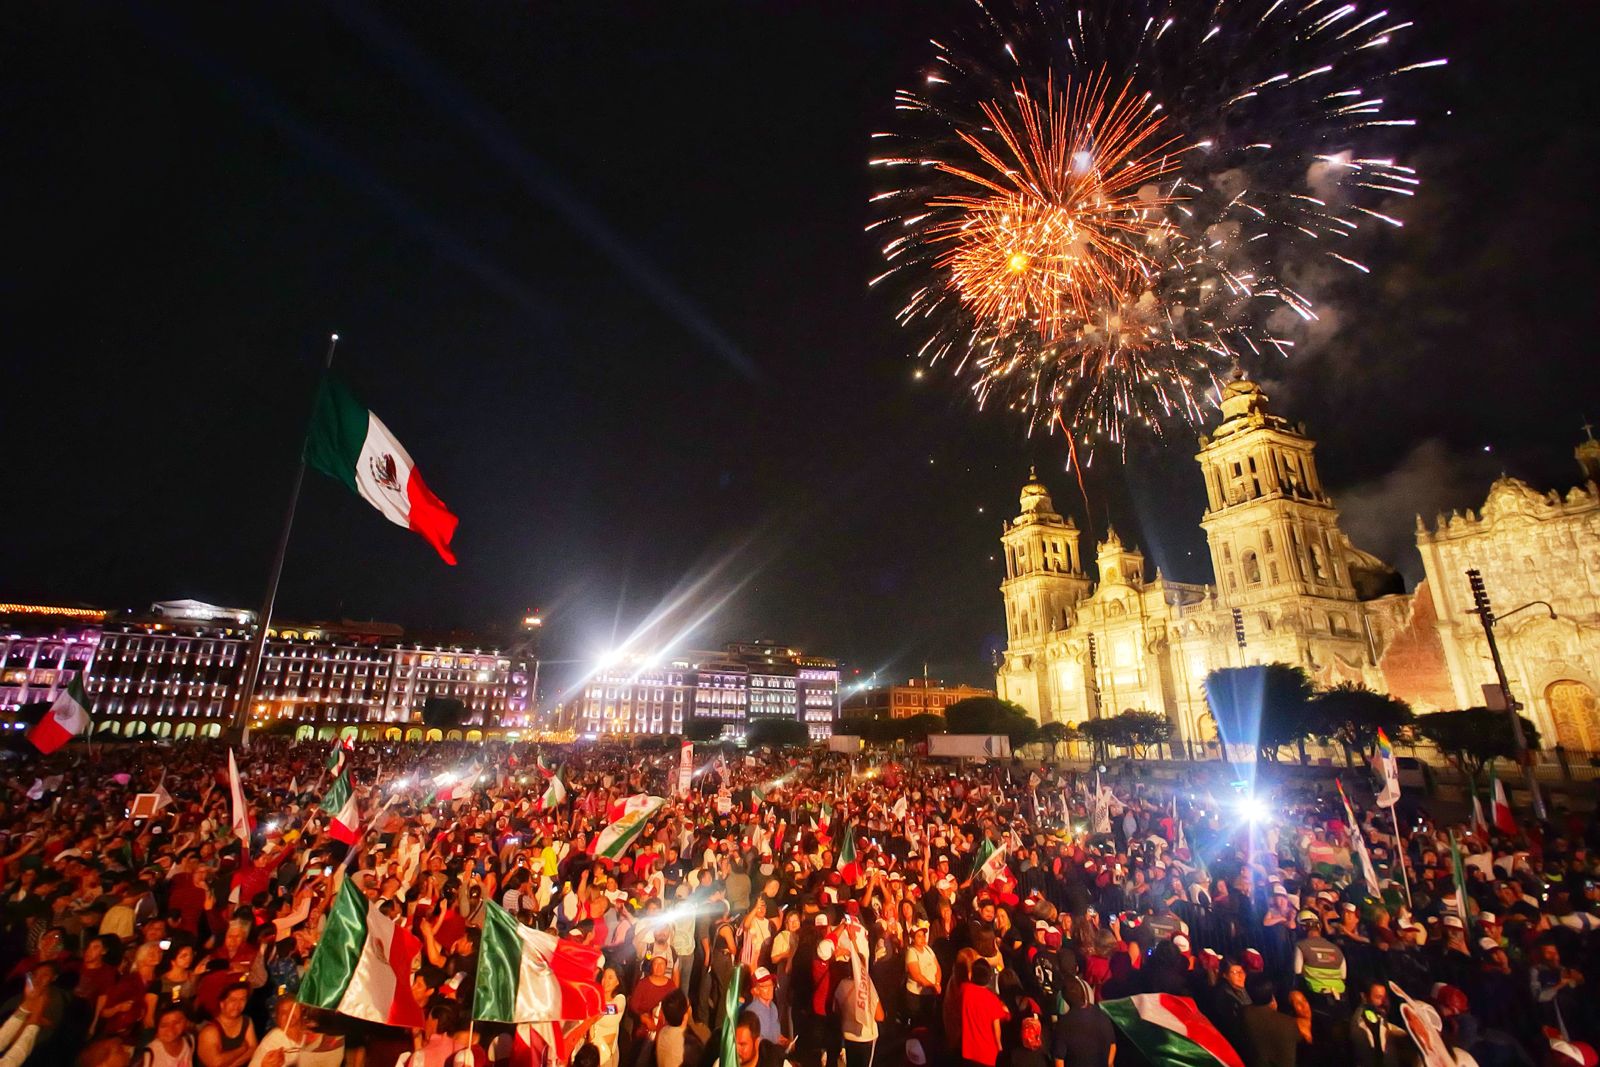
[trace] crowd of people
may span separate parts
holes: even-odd
[[[1346,782],[1361,804],[1353,827],[1339,796],[1313,785],[1241,795],[1226,779],[1185,775],[1162,781],[1023,766],[844,756],[814,750],[699,752],[686,784],[675,748],[367,743],[333,753],[364,814],[355,845],[330,834],[328,745],[265,738],[236,753],[242,797],[254,820],[246,845],[235,835],[227,749],[216,742],[69,748],[12,762],[0,803],[0,877],[4,882],[0,1066],[71,1064],[167,1067],[484,1067],[538,1061],[595,1067],[870,1067],[874,1064],[973,1064],[985,1067],[1111,1067],[1163,1059],[1125,1026],[1116,1006],[1141,993],[1188,999],[1224,1042],[1209,1054],[1228,1066],[1593,1067],[1600,1020],[1600,833],[1593,813],[1498,829],[1436,821],[1422,805],[1378,809],[1364,783]],[[472,1019],[486,901],[529,925],[601,950],[593,1012],[531,1037],[526,1028]],[[398,1029],[296,999],[345,879],[421,943],[409,981],[424,1025]],[[594,848],[607,825],[640,794],[664,798],[636,837]]]

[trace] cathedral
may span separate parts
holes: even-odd
[[[1600,750],[1600,444],[1591,438],[1577,448],[1585,482],[1562,497],[1502,476],[1480,512],[1437,517],[1431,530],[1419,516],[1417,535],[1426,578],[1407,594],[1395,569],[1350,543],[1316,470],[1313,439],[1271,410],[1262,388],[1236,370],[1221,392],[1221,420],[1197,453],[1208,501],[1201,523],[1209,544],[1215,584],[1178,583],[1148,569],[1142,554],[1111,531],[1095,546],[1092,572],[1075,522],[1055,511],[1048,489],[1033,474],[1021,491],[1019,515],[1005,526],[1003,594],[1008,642],[997,669],[997,692],[1044,722],[1078,722],[1131,709],[1160,712],[1173,723],[1175,742],[1199,755],[1218,738],[1202,692],[1205,676],[1219,668],[1280,662],[1302,666],[1320,689],[1349,681],[1402,697],[1419,712],[1482,705],[1494,675],[1464,572],[1479,567],[1501,615],[1528,600],[1546,601],[1495,627],[1513,695],[1547,740],[1574,751]]]

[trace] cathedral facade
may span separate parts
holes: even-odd
[[[1533,608],[1496,626],[1513,694],[1544,735],[1573,749],[1600,750],[1600,659],[1600,442],[1579,446],[1587,483],[1563,497],[1543,496],[1512,478],[1497,481],[1481,514],[1438,518],[1435,531],[1417,521],[1426,579],[1406,594],[1394,569],[1350,543],[1317,472],[1312,438],[1271,411],[1261,387],[1236,372],[1221,393],[1222,420],[1196,454],[1208,496],[1201,522],[1210,547],[1214,584],[1192,584],[1149,573],[1143,555],[1112,532],[1093,547],[1093,573],[1076,523],[1056,512],[1047,488],[1033,475],[1021,491],[1020,514],[1002,532],[1007,645],[997,669],[997,692],[1044,722],[1078,722],[1131,709],[1160,712],[1172,722],[1177,743],[1203,746],[1218,739],[1203,693],[1204,677],[1218,668],[1281,662],[1302,666],[1320,688],[1350,681],[1405,698],[1419,712],[1484,704],[1482,685],[1494,680],[1480,623],[1471,608],[1464,569],[1481,568],[1499,613],[1533,599],[1550,601],[1557,618]]]

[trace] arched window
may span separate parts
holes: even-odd
[[[1261,584],[1261,569],[1256,552],[1252,550],[1246,550],[1242,555],[1242,564],[1246,582],[1252,585]]]

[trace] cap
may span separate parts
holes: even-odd
[[[1345,902],[1342,906],[1342,910],[1346,912],[1355,912],[1358,910],[1355,904],[1351,902]]]
[[[1443,925],[1453,929],[1464,929],[1464,925],[1459,916],[1453,915],[1448,915],[1443,918]]]
[[[1477,918],[1480,924],[1494,924],[1498,925],[1499,921],[1496,915],[1490,912],[1480,912]]]
[[[829,925],[828,917],[823,913],[819,912],[814,918],[814,924],[818,926],[825,926]]]
[[[1476,945],[1481,951],[1488,952],[1492,952],[1500,947],[1499,943],[1494,939],[1486,936],[1480,938]]]
[[[1280,883],[1274,883],[1271,888],[1271,894],[1275,896],[1278,895],[1288,896],[1288,893],[1285,887]]]
[[[769,981],[773,979],[772,973],[766,967],[759,967],[754,970],[752,977],[752,984],[758,984],[765,981]]]
[[[1297,919],[1301,922],[1316,922],[1319,918],[1316,912],[1310,909],[1303,909],[1298,912]]]
[[[1223,958],[1217,951],[1208,947],[1201,950],[1201,955],[1219,960]]]

